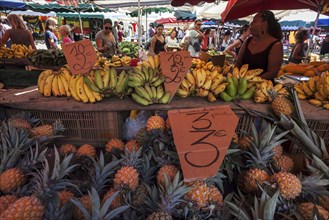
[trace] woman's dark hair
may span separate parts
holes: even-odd
[[[211,30],[210,28],[207,28],[204,33],[206,35],[210,34]]]
[[[226,30],[228,31],[225,31],[224,36],[228,36],[231,35],[231,31],[230,30]]]
[[[250,25],[246,24],[242,26],[239,31],[240,35],[241,35],[245,32],[250,28]]]
[[[307,35],[308,37],[308,31],[304,29],[300,30],[296,33],[295,38],[296,42],[302,42],[306,39],[304,39]]]
[[[160,27],[164,28],[164,25],[163,24],[159,24],[155,27],[157,28]]]
[[[104,23],[104,26],[107,22],[108,23],[112,25],[113,24],[111,19],[104,19],[103,25]]]
[[[262,19],[268,23],[268,31],[271,36],[279,40],[280,40],[284,37],[283,36],[280,24],[279,24],[277,19],[275,18],[274,13],[268,10],[264,10],[260,12]]]

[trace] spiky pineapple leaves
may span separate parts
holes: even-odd
[[[88,193],[91,201],[92,201],[92,213],[89,213],[87,209],[79,200],[75,198],[71,199],[71,201],[74,205],[78,207],[83,214],[83,215],[86,220],[101,219],[105,220],[109,220],[113,219],[123,212],[129,208],[129,205],[127,205],[121,206],[112,210],[111,211],[110,206],[116,197],[121,192],[119,191],[116,192],[108,198],[104,203],[105,204],[101,204],[100,197],[96,189],[92,188]]]
[[[240,200],[237,195],[229,195],[227,200],[224,201],[226,205],[230,208],[230,214],[241,220],[251,220],[255,219],[274,220],[274,216],[276,211],[277,204],[279,196],[279,191],[275,192],[273,196],[269,196],[265,191],[263,191],[260,199],[257,198],[257,196],[254,196],[254,203],[252,208],[247,201],[243,201],[242,196],[243,199],[243,195],[240,193]],[[231,199],[231,201],[228,200]]]

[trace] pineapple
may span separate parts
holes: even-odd
[[[31,126],[29,122],[25,119],[18,117],[12,117],[8,120],[8,124],[9,122],[13,127],[28,130],[26,131],[30,131],[32,127]]]
[[[5,196],[0,196],[0,216],[2,212],[3,212],[12,204],[17,200],[17,197],[13,195],[3,195]]]
[[[145,127],[140,129],[139,129],[137,133],[136,134],[135,138],[136,142],[140,145],[143,145],[145,138],[145,137],[147,134],[147,128]]]
[[[240,143],[239,142],[239,138],[237,134],[238,133],[234,133],[232,138],[232,142],[236,144]]]
[[[154,115],[156,116],[151,116],[147,121],[146,125],[147,131],[156,130],[158,129],[162,131],[165,129],[165,123],[164,119],[160,116]]]
[[[119,169],[115,175],[114,182],[114,186],[116,189],[127,188],[130,190],[135,191],[137,188],[139,181],[139,174],[137,170],[134,167],[130,166],[125,166],[120,169]]]
[[[285,155],[283,155],[279,157],[273,157],[273,164],[275,169],[279,171],[289,172],[293,169],[294,165],[294,164],[293,160],[289,157]]]
[[[76,146],[75,146],[71,144],[64,144],[66,145],[62,145],[59,150],[61,154],[66,155],[71,153],[75,153],[77,150]]]
[[[163,165],[159,170],[157,174],[157,183],[160,185],[164,185],[164,176],[166,175],[169,180],[172,181],[177,173],[178,172],[178,168],[176,166],[172,165]]]
[[[252,140],[252,138],[248,136],[243,136],[245,137],[240,138],[239,142],[240,146],[240,148],[244,150],[248,150],[248,149],[250,146],[250,144]]]
[[[144,205],[144,202],[146,198],[147,193],[147,189],[145,185],[146,184],[139,184],[136,190],[133,195],[132,200],[132,202],[133,206],[138,207],[140,207]]]
[[[274,156],[277,157],[279,157],[283,155],[283,150],[281,145],[280,144],[276,146],[271,150],[274,152]]]
[[[302,185],[299,179],[294,175],[290,173],[284,172],[274,173],[270,178],[270,182],[272,183],[272,187],[281,189],[280,190],[280,194],[283,198],[288,200],[297,198],[301,193],[302,189]]]
[[[141,147],[138,151],[134,151],[130,152],[127,150],[125,150],[125,154],[122,154],[121,156],[123,160],[121,163],[121,168],[116,172],[114,180],[114,187],[117,189],[127,189],[132,191],[136,190],[139,183],[139,175],[138,170],[141,166],[141,152],[142,148]]]
[[[328,212],[329,210],[329,195],[325,195],[327,196],[323,196],[319,198],[320,202],[320,205],[326,209]]]
[[[210,205],[215,205],[217,207],[222,207],[223,203],[223,199],[222,195],[216,186],[213,185],[209,187],[209,191],[210,191],[208,198],[208,201]]]
[[[12,168],[10,169],[9,169],[0,174],[0,191],[5,192],[3,193],[8,193],[14,190],[15,190],[23,185],[25,181],[25,177],[23,173],[20,169],[16,168]]]
[[[286,96],[277,94],[274,90],[272,90],[268,91],[269,94],[272,98],[271,106],[275,114],[280,117],[281,115],[281,114],[286,116],[289,117],[293,114],[294,110],[294,108],[291,102]]]
[[[80,156],[87,156],[93,158],[97,157],[96,156],[96,151],[94,146],[87,144],[83,144],[85,145],[80,146],[77,151],[77,155]]]
[[[32,128],[31,131],[32,137],[37,138],[41,138],[39,137],[45,136],[50,137],[55,135],[59,132],[61,132],[65,130],[65,129],[61,121],[57,120],[52,125],[48,124],[43,125]]]
[[[148,216],[146,220],[171,220],[173,219],[171,215],[165,212],[159,211],[161,212],[155,212],[153,213],[149,216]]]
[[[62,162],[60,159],[59,154],[55,147],[55,156],[53,170],[51,174],[49,171],[49,167],[48,162],[49,161],[45,160],[44,167],[42,171],[36,173],[35,176],[34,194],[30,196],[23,197],[14,202],[10,207],[1,214],[0,219],[21,220],[19,219],[30,220],[42,220],[48,203],[52,200],[54,194],[68,186],[71,185],[65,178],[69,173],[76,165],[70,166],[69,165],[72,155],[64,158]],[[53,209],[52,212],[56,212],[56,208]]]
[[[125,148],[126,149],[131,152],[133,151],[137,151],[140,147],[140,145],[135,141],[137,140],[130,140],[126,143]]]
[[[116,208],[122,205],[121,197],[120,193],[119,193],[112,202],[110,206],[111,209]],[[111,196],[117,192],[118,191],[114,188],[111,188],[110,190],[106,192],[102,200],[102,204],[104,204]]]
[[[194,203],[197,207],[198,208],[203,208],[207,206],[208,205],[208,201],[210,194],[210,190],[206,183],[204,181],[198,180],[190,183],[185,184],[188,186],[190,186],[193,188],[188,192],[186,193],[185,198],[185,199]]]
[[[312,203],[306,202],[308,203],[302,203],[298,205],[298,210],[301,215],[302,216],[304,220],[308,220],[319,219],[317,218],[315,218],[315,214],[314,209],[318,209],[317,210],[319,214],[319,218],[321,216],[322,219],[329,219],[329,212],[327,211],[322,207]]]
[[[268,181],[270,177],[270,175],[264,170],[256,168],[254,168],[247,171],[243,174],[242,173],[241,179],[239,179],[241,185],[245,190],[249,192],[258,190],[258,187],[257,182],[261,185],[263,185],[265,181]]]
[[[117,138],[112,138],[111,141],[110,139],[106,145],[106,149],[104,149],[108,152],[110,152],[114,149],[117,149],[121,151],[123,151],[125,146],[125,145],[122,140],[121,140]]]
[[[86,195],[79,199],[79,200],[75,198],[71,199],[72,202],[76,207],[79,212],[75,211],[75,216],[77,220],[88,219],[113,219],[129,208],[129,206],[127,205],[119,207],[113,210],[108,207],[110,207],[112,202],[113,202],[120,192],[119,191],[110,196],[105,202],[101,204],[101,200],[99,195],[96,190],[97,189],[92,188],[91,192],[89,192],[89,195]]]
[[[59,191],[58,194],[59,201],[60,203],[60,207],[61,207],[70,201],[70,198],[71,200],[74,196],[75,195],[71,192],[67,190],[61,190],[63,191]]]

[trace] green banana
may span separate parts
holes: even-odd
[[[227,94],[231,96],[231,97],[235,97],[237,93],[237,89],[234,84],[233,81],[230,81],[226,89]]]
[[[153,103],[149,101],[144,98],[143,98],[136,94],[133,93],[131,94],[134,101],[139,104],[145,106],[152,104]]]
[[[96,70],[95,73],[95,83],[98,88],[102,90],[104,89],[103,79],[101,75],[101,72],[98,70]]]
[[[150,86],[149,85],[145,85],[144,87],[147,92],[149,95],[152,101],[154,98],[156,97],[153,97],[153,93]]]
[[[142,79],[144,82],[145,80],[145,75],[142,71],[142,70],[135,67],[134,70],[135,73],[139,75]]]
[[[104,71],[103,82],[104,88],[107,88],[109,86],[110,76],[110,70],[106,70]]]
[[[151,79],[149,83],[152,84],[160,78],[160,75],[159,74],[155,75],[155,73],[152,79]]]
[[[248,83],[246,79],[244,78],[240,78],[238,88],[238,94],[240,95],[244,94],[247,90]]]
[[[222,100],[226,102],[229,102],[233,100],[233,97],[232,97],[228,94],[225,92],[221,92],[219,95]]]
[[[157,97],[157,91],[156,87],[152,86],[149,88],[151,88],[153,99],[156,99]]]
[[[127,76],[126,72],[123,70],[119,75],[117,83],[114,90],[116,93],[120,93],[125,89],[123,88],[127,77]]]
[[[128,81],[128,86],[131,87],[135,88],[136,87],[142,86],[144,84],[142,82],[131,80]]]
[[[148,101],[151,101],[151,98],[148,93],[145,89],[144,87],[136,87],[135,90],[137,94],[138,95],[144,98]]]
[[[156,87],[157,87],[164,83],[165,79],[165,76],[163,75],[159,77],[160,78],[156,80],[152,85]]]
[[[83,79],[85,84],[93,91],[99,93],[101,93],[101,91],[92,80],[90,77],[91,76],[85,75]]]
[[[254,93],[256,89],[256,87],[254,86],[252,87],[246,92],[240,96],[241,99],[246,100],[250,99],[254,94]]]
[[[149,76],[148,81],[151,82],[154,77],[154,72],[152,68],[150,66],[148,69]]]
[[[109,86],[111,90],[115,89],[117,82],[118,78],[117,80],[117,72],[115,68],[111,68],[110,71],[110,81]]]
[[[162,86],[158,86],[160,87],[157,87],[156,99],[159,100],[164,96],[164,91]]]
[[[171,93],[170,92],[166,92],[163,96],[159,101],[161,102],[159,103],[166,104],[170,101],[171,95]]]
[[[237,89],[239,85],[239,79],[235,76],[233,76],[232,79],[234,84]]]

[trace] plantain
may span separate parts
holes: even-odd
[[[247,89],[248,84],[247,80],[244,78],[240,78],[239,81],[238,90],[238,94],[241,95],[243,94],[247,91],[248,87]]]
[[[82,76],[83,78],[84,83],[93,91],[98,93],[102,92],[101,91],[98,87],[90,77],[89,75],[84,75],[86,76]]]
[[[141,97],[138,95],[134,93],[131,94],[131,95],[134,101],[139,104],[145,106],[152,104],[153,103],[149,101],[142,97]]]
[[[222,91],[219,95],[222,100],[226,102],[230,102],[233,101],[233,97],[231,96],[227,93],[223,91],[223,93]]]
[[[250,89],[240,96],[241,99],[246,100],[250,99],[254,94],[256,89],[256,87],[251,87]]]

